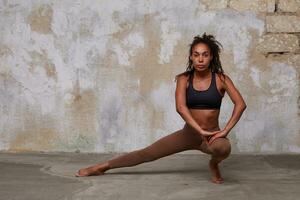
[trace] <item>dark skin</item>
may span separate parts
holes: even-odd
[[[225,75],[225,79],[218,74],[217,73],[216,80],[217,89],[223,97],[226,91],[227,93],[234,104],[234,109],[231,117],[224,128],[220,130],[219,123],[219,119],[220,109],[189,109],[186,105],[186,89],[188,86],[188,76],[182,75],[178,77],[177,85],[175,94],[176,102],[176,110],[186,122],[189,125],[195,129],[201,136],[203,140],[208,146],[212,144],[214,140],[218,138],[227,137],[230,131],[239,120],[243,112],[246,108],[246,103],[228,75]],[[210,51],[209,47],[206,44],[200,43],[193,47],[190,57],[193,63],[195,69],[194,73],[193,88],[199,91],[207,90],[211,81],[211,74],[209,66],[213,56]],[[222,183],[224,179],[222,177],[218,165],[221,161],[220,160],[210,159],[209,166],[213,176],[212,181],[217,184]]]
[[[178,112],[185,120],[188,124],[198,131],[201,136],[210,144],[218,137],[226,137],[238,121],[246,107],[245,101],[243,99],[240,93],[233,83],[229,76],[225,74],[225,79],[218,74],[216,78],[217,89],[223,97],[226,91],[227,93],[234,104],[234,109],[231,117],[224,128],[220,131],[219,122],[219,117],[220,109],[188,109],[186,105],[186,101],[185,96],[186,92],[186,88],[188,85],[188,76],[181,75],[181,77],[178,77],[178,81],[175,95],[176,101],[176,108]],[[190,56],[190,58],[192,61],[195,69],[194,74],[193,85],[194,89],[201,91],[208,89],[211,81],[211,75],[209,65],[213,57],[208,46],[202,43],[198,43],[200,44],[195,45]]]
[[[178,77],[175,95],[176,105],[176,110],[186,122],[190,126],[196,130],[209,146],[217,137],[226,137],[238,121],[246,107],[246,105],[242,97],[239,92],[235,87],[228,75],[225,75],[225,82],[221,82],[221,75],[216,76],[216,84],[219,92],[223,97],[226,91],[234,104],[234,109],[231,117],[222,131],[219,126],[219,116],[220,110],[216,109],[215,110],[203,109],[188,109],[186,105],[186,89],[188,86],[188,76],[182,75]],[[212,78],[210,72],[209,65],[213,57],[208,46],[200,42],[199,44],[195,45],[190,56],[191,59],[195,68],[193,83],[194,90],[206,90],[209,86]],[[75,175],[78,176],[103,175],[105,171],[109,169],[109,165],[107,161],[87,168],[80,169]],[[210,160],[209,166],[213,175],[213,183],[222,183],[223,179],[221,176],[218,166],[219,161],[215,160]]]

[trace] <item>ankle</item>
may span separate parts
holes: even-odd
[[[221,162],[219,161],[214,159],[210,159],[210,164],[218,166],[217,165]]]

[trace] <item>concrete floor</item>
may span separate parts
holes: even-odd
[[[143,199],[179,200],[206,199],[213,200],[217,199],[228,200],[240,199],[285,200],[295,200],[300,198],[300,155],[239,155],[231,154],[221,165],[221,171],[225,180],[224,184],[214,184],[210,182],[210,174],[208,167],[209,156],[201,153],[197,155],[180,153],[165,157],[152,162],[142,164],[132,167],[118,168],[107,171],[103,176],[77,177],[73,176],[77,170],[106,160],[118,154],[98,154],[64,153],[0,153],[0,167],[1,171],[0,188],[0,199],[28,199],[32,200],[61,199],[88,199],[111,200],[119,199],[124,200]]]

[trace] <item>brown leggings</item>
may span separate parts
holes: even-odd
[[[124,167],[134,166],[143,163],[153,161],[160,158],[183,151],[188,150],[199,150],[203,152],[211,155],[213,160],[214,159],[219,162],[229,156],[231,149],[231,145],[228,138],[218,138],[213,141],[213,143],[208,146],[203,141],[200,135],[192,128],[186,124],[182,129],[181,129],[161,138],[152,144],[144,148],[127,153],[113,158],[107,161],[109,163],[110,169]]]

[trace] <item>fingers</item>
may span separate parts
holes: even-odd
[[[217,134],[221,131],[213,131],[211,132],[207,132],[209,133],[208,136],[212,136]]]
[[[222,131],[218,130],[218,131],[214,131],[213,134],[214,135]]]
[[[214,137],[213,137],[209,140],[209,144],[212,144],[213,141],[219,137],[216,136]]]
[[[205,141],[208,146],[208,144],[209,142],[207,137],[205,137]]]
[[[201,133],[205,136],[212,136],[220,132],[221,131],[211,131],[213,132],[209,131],[205,131],[204,133]]]
[[[210,145],[212,142],[216,137],[215,136],[211,136],[209,139],[208,144]]]
[[[207,136],[203,136],[202,138],[204,143],[205,143],[206,147],[207,146],[209,145]]]
[[[210,144],[211,144],[213,140],[218,136],[215,135],[213,136],[211,136],[208,142]]]
[[[209,142],[210,140],[213,136],[208,136],[207,139]]]

